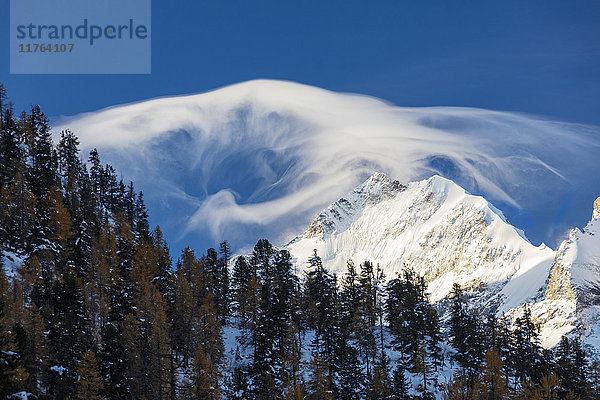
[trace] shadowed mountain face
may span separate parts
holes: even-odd
[[[535,245],[544,241],[555,248],[572,226],[583,226],[589,217],[589,205],[600,192],[600,130],[594,127],[554,122],[519,114],[450,107],[418,108],[396,107],[369,97],[336,93],[295,83],[272,81],[251,81],[199,95],[151,100],[61,119],[55,122],[55,134],[68,127],[80,137],[84,152],[97,147],[104,159],[117,167],[126,179],[133,179],[142,190],[153,212],[152,223],[161,225],[172,247],[176,251],[189,244],[199,248],[215,244],[225,237],[238,249],[255,242],[258,237],[268,237],[281,244],[303,230],[319,211],[377,171],[383,171],[404,183],[438,174],[454,181],[472,193],[483,195],[504,211],[510,222],[524,230]]]

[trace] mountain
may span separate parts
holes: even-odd
[[[302,230],[314,215],[376,172],[383,171],[403,182],[425,179],[437,174],[453,180],[471,193],[482,195],[502,209],[511,221],[527,231],[531,242],[557,246],[571,227],[583,225],[587,220],[587,206],[596,196],[600,181],[599,169],[600,131],[597,127],[551,121],[539,116],[461,107],[399,107],[368,96],[335,92],[291,82],[256,79],[200,94],[152,99],[55,120],[53,131],[57,136],[64,129],[70,129],[80,138],[84,159],[93,148],[123,176],[134,181],[143,189],[146,203],[154,211],[151,222],[161,226],[173,250],[179,250],[190,244],[200,247],[214,246],[223,239],[228,239],[236,250],[253,244],[258,236],[280,242]]]
[[[590,349],[597,351],[600,347],[600,197],[594,203],[592,218],[582,231],[576,227],[571,231],[567,240],[563,241],[557,250],[553,265],[542,295],[528,305],[531,309],[532,317],[541,325],[541,337],[544,342],[549,345],[555,344],[563,334],[571,332],[584,338]],[[518,313],[521,309],[515,309],[513,313]]]
[[[589,344],[598,339],[600,325],[596,326],[600,308],[600,235],[596,235],[600,227],[600,199],[595,202],[594,218],[583,231],[573,230],[569,240],[565,241],[556,252],[543,244],[537,247],[531,244],[523,232],[510,224],[503,213],[482,197],[472,195],[450,180],[437,176],[403,185],[378,172],[317,215],[305,232],[288,243],[286,247],[295,258],[298,267],[302,270],[315,249],[332,272],[342,276],[350,259],[356,264],[368,260],[380,265],[388,278],[393,277],[407,265],[428,279],[431,301],[440,302],[447,298],[454,282],[458,283],[470,293],[472,304],[482,311],[519,317],[526,303],[530,307],[535,321],[541,325],[541,338],[544,346],[553,347],[562,335],[577,326]]]

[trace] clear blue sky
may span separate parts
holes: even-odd
[[[152,75],[76,75],[9,75],[8,44],[8,0],[3,0],[0,7],[0,81],[5,83],[18,110],[36,102],[50,116],[67,115],[153,97],[200,92],[237,82],[257,78],[287,79],[339,91],[356,92],[377,96],[399,105],[457,105],[535,113],[567,121],[600,124],[600,1],[594,1],[493,1],[280,1],[177,1],[153,0],[152,42]]]

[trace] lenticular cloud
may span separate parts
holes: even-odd
[[[557,122],[521,114],[469,108],[443,107],[411,108],[394,106],[370,97],[337,93],[293,83],[274,81],[252,81],[197,95],[157,99],[59,119],[55,132],[68,128],[78,134],[85,152],[97,146],[103,157],[143,190],[153,211],[154,223],[160,224],[177,248],[186,243],[204,245],[226,237],[240,248],[263,236],[282,241],[303,230],[314,215],[374,172],[383,171],[402,182],[429,177],[437,173],[453,180],[473,193],[482,195],[502,209],[514,225],[524,229],[534,244],[543,241],[555,245],[570,227],[584,224],[589,218],[591,203],[600,193],[600,131],[597,127]]]

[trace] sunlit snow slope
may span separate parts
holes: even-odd
[[[397,182],[393,182],[383,173],[372,175],[366,182],[320,213],[303,235],[293,240],[288,247],[300,266],[304,266],[315,248],[329,269],[340,275],[346,271],[346,261],[352,260],[357,264],[367,260],[380,264],[389,279],[407,265],[428,279],[432,300],[437,301],[448,295],[454,281],[469,290],[481,292],[480,302],[494,308],[510,309],[533,297],[544,284],[552,264],[554,252],[544,245],[535,247],[524,237],[523,233],[509,224],[501,212],[481,197],[471,195],[451,181],[436,175],[426,180],[409,183],[406,187]]]

